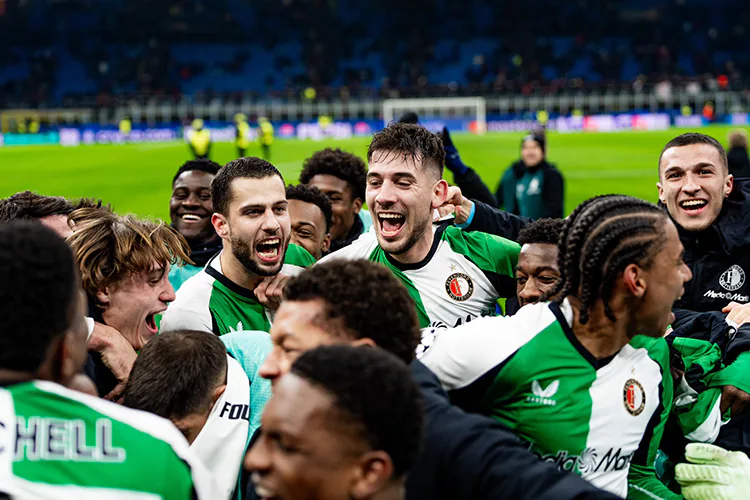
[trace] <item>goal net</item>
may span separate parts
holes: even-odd
[[[388,99],[383,101],[382,107],[384,123],[386,126],[393,121],[400,118],[405,112],[413,112],[418,115],[421,123],[444,120],[466,120],[472,124],[467,128],[473,132],[481,134],[486,133],[486,100],[481,97],[457,97],[455,98],[424,98],[402,99]]]

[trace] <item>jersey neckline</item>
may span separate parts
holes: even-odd
[[[220,256],[222,255],[223,250],[211,258],[204,269],[207,274],[221,283],[221,284],[234,293],[243,297],[257,302],[257,298],[254,294],[253,291],[239,285],[232,281],[227,277],[218,269],[214,265],[214,261],[218,259],[218,266],[221,266]]]
[[[572,329],[571,324],[558,303],[554,302],[550,302],[549,306],[551,310],[560,324],[568,340],[584,359],[596,370],[603,368],[609,364],[619,353],[619,351],[613,355],[600,359],[595,358],[581,343],[575,335]],[[564,307],[571,308],[566,298],[564,303]]]
[[[421,269],[429,263],[434,256],[442,239],[442,235],[446,228],[454,222],[451,220],[446,220],[433,225],[438,226],[434,233],[432,244],[428,253],[421,261],[415,263],[405,264],[398,261],[385,251],[383,252],[389,264],[401,271],[411,271]]]

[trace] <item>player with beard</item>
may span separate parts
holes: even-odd
[[[631,197],[610,195],[593,198],[581,204],[565,222],[560,239],[559,264],[563,276],[555,291],[553,302],[525,306],[513,317],[481,319],[441,334],[421,360],[435,373],[452,396],[452,400],[465,409],[493,416],[531,444],[531,450],[567,469],[578,473],[598,487],[628,498],[675,498],[655,476],[653,463],[673,401],[668,348],[663,336],[668,324],[675,319],[671,309],[693,275],[683,260],[683,248],[674,224],[658,206]]]
[[[478,317],[495,314],[496,300],[515,296],[514,270],[519,252],[518,244],[499,237],[477,232],[465,233],[447,220],[433,224],[433,212],[445,202],[448,186],[442,175],[445,156],[441,139],[421,126],[402,123],[394,123],[374,135],[368,151],[369,170],[367,174],[366,199],[372,213],[375,231],[364,235],[349,246],[328,256],[322,260],[366,258],[388,267],[405,285],[416,302],[421,327],[425,330],[421,351],[427,348],[436,329],[457,326]]]
[[[179,330],[193,330],[210,332],[220,335],[233,331],[250,330],[268,331],[271,323],[271,310],[277,307],[286,278],[298,274],[301,269],[314,263],[313,257],[301,247],[290,243],[290,221],[283,177],[275,167],[266,161],[255,157],[247,157],[232,161],[221,169],[211,184],[211,196],[215,212],[212,217],[212,225],[223,242],[223,251],[210,259],[203,270],[185,282],[164,316],[161,325],[162,331]]]
[[[170,270],[169,281],[177,291],[185,280],[196,274],[205,266],[209,259],[218,253],[222,247],[220,238],[211,224],[211,217],[214,211],[211,196],[211,182],[222,166],[209,160],[202,159],[189,161],[182,165],[173,178],[172,193],[170,200],[170,216],[172,225],[186,240],[190,246],[190,257],[194,264],[186,263],[180,266],[173,266]]]

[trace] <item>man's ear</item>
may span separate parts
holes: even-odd
[[[666,204],[666,196],[661,182],[657,182],[656,185],[658,192],[659,200],[664,204]]]
[[[370,347],[377,347],[377,345],[373,339],[366,337],[365,338],[361,338],[351,342],[351,345],[355,347],[365,346]]]
[[[629,264],[623,272],[623,283],[627,290],[636,298],[642,298],[645,294],[647,289],[647,285],[643,275],[644,271],[635,264]]]
[[[213,408],[213,406],[223,394],[228,386],[226,384],[222,384],[215,389],[212,396],[212,400],[211,404]]]
[[[432,200],[432,207],[430,208],[436,209],[444,205],[447,199],[448,193],[448,183],[444,179],[440,179],[433,187]]]
[[[728,173],[726,180],[724,188],[724,198],[728,197],[731,193],[733,189],[734,183],[734,179],[733,175],[729,174]]]
[[[105,307],[109,306],[111,299],[111,291],[108,287],[104,287],[96,292],[96,298],[99,304]]]
[[[384,484],[391,479],[394,467],[390,456],[384,451],[378,450],[368,452],[362,455],[358,461],[357,473],[353,482],[350,493],[351,498],[356,499],[363,499],[370,498],[375,494],[382,489]]]
[[[361,210],[363,205],[363,199],[356,197],[353,202],[354,212],[357,216]]]
[[[213,213],[211,220],[211,222],[214,227],[217,234],[223,239],[228,239],[230,235],[229,225],[227,220],[225,216],[221,214],[217,213]]]
[[[322,243],[321,248],[323,254],[325,254],[329,250],[331,243],[331,237],[330,233],[327,233]]]

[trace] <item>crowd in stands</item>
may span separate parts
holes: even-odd
[[[656,2],[595,1],[559,2],[539,0],[510,4],[446,0],[431,2],[289,0],[249,2],[245,0],[102,1],[70,0],[63,2],[10,2],[0,16],[0,94],[4,106],[61,104],[86,95],[104,106],[119,96],[140,95],[170,97],[224,94],[299,98],[302,89],[314,87],[320,97],[438,95],[515,92],[528,94],[596,88],[644,89],[662,82],[695,91],[704,88],[742,89],[750,67],[750,57],[742,49],[750,19],[750,9],[740,0],[702,1],[661,0]]]

